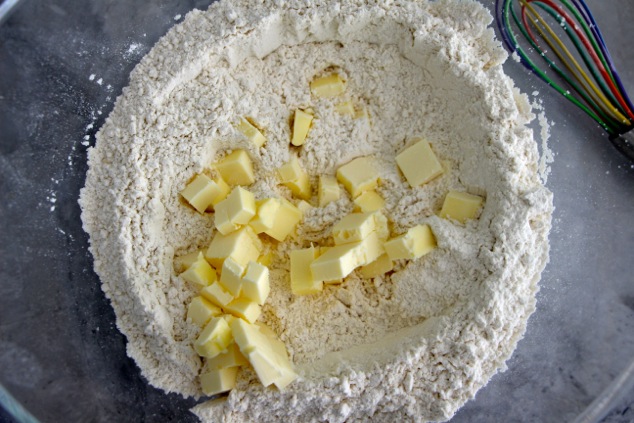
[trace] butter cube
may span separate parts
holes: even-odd
[[[265,387],[275,383],[278,389],[283,389],[297,377],[287,357],[278,353],[271,339],[260,331],[258,326],[250,324],[240,319],[236,319],[231,323],[231,327],[236,344],[240,347],[240,351],[246,356],[254,369],[261,382]]]
[[[279,241],[283,241],[296,226],[302,218],[302,212],[285,199],[271,198],[258,201],[258,210],[256,218],[252,220],[249,224],[253,229],[255,233],[264,233]]]
[[[238,124],[237,129],[248,139],[257,147],[261,147],[266,142],[266,138],[256,126],[247,118],[242,118]]]
[[[304,144],[306,140],[313,118],[313,115],[304,111],[297,109],[294,114],[293,131],[292,139],[291,144],[295,146],[300,146]]]
[[[210,359],[207,359],[204,368],[203,372],[210,370],[222,369],[247,365],[248,361],[241,352],[235,341],[228,346],[226,351]]]
[[[300,200],[296,205],[297,208],[304,214],[306,213],[314,207],[311,204],[304,200]]]
[[[237,297],[240,295],[242,287],[242,276],[244,273],[244,267],[239,264],[231,257],[227,258],[223,263],[219,282],[233,297]]]
[[[416,259],[428,253],[436,247],[436,241],[429,225],[425,224],[415,226],[411,228],[404,234],[388,241],[384,245],[385,249],[391,260],[404,259]]]
[[[270,292],[269,275],[269,269],[265,266],[255,262],[250,262],[247,267],[246,272],[242,280],[242,295],[243,297],[260,305],[264,304]]]
[[[281,379],[283,375],[275,355],[273,354],[267,354],[257,348],[248,354],[248,359],[256,373],[262,385],[267,386],[271,385],[277,380]]]
[[[200,356],[208,358],[213,358],[225,350],[229,346],[233,339],[231,330],[226,320],[222,317],[215,317],[204,328],[194,343],[194,348]]]
[[[200,381],[203,393],[208,396],[212,396],[229,391],[234,388],[235,388],[237,379],[238,367],[231,367],[227,368],[211,370],[200,375]]]
[[[256,325],[259,329],[260,333],[267,337],[269,341],[274,352],[283,357],[289,359],[285,344],[279,339],[276,333],[262,322],[257,322]]]
[[[470,194],[465,192],[451,191],[446,196],[440,213],[440,217],[455,220],[461,223],[465,223],[467,220],[476,218],[483,203],[483,198],[479,196]]]
[[[326,76],[315,78],[310,84],[311,91],[316,97],[329,98],[337,96],[341,94],[345,91],[345,83],[337,73],[333,73]]]
[[[337,223],[332,227],[332,234],[336,245],[338,245],[361,241],[366,238],[371,233],[376,231],[379,238],[386,239],[388,235],[387,230],[387,219],[379,212],[371,213],[352,213],[345,216]]]
[[[335,110],[340,114],[344,115],[353,116],[355,115],[355,110],[353,104],[349,101],[345,101],[340,103],[335,106]]]
[[[216,268],[221,268],[223,263],[226,258],[231,257],[239,264],[243,267],[247,265],[249,261],[256,261],[261,252],[262,244],[258,237],[250,226],[246,226],[238,230],[227,235],[225,235],[217,232],[205,254],[205,256],[210,264]]]
[[[222,310],[207,300],[200,296],[197,296],[192,299],[188,307],[187,320],[190,320],[198,326],[204,326],[212,317],[216,317],[222,314]]]
[[[261,307],[256,303],[248,299],[244,298],[239,298],[234,300],[225,306],[224,309],[228,312],[249,322],[250,323],[254,323],[259,317],[261,313]]]
[[[264,266],[270,266],[274,259],[274,257],[273,253],[269,251],[269,252],[260,256],[256,261]]]
[[[227,198],[215,206],[215,225],[219,232],[226,235],[238,229],[240,225],[246,225],[256,215],[256,204],[254,195],[247,190],[241,187],[235,187]]]
[[[174,261],[174,269],[177,273],[181,273],[188,269],[192,265],[197,261],[200,251],[201,250],[197,250],[175,258]]]
[[[366,191],[361,193],[358,197],[354,199],[355,209],[356,210],[364,213],[376,211],[384,208],[385,204],[385,200],[378,194],[374,191]]]
[[[216,185],[217,194],[210,205],[207,207],[207,211],[213,211],[214,206],[225,199],[227,197],[231,190],[228,184],[223,180],[221,176],[217,176],[212,180]]]
[[[278,241],[283,241],[295,228],[301,219],[303,214],[291,203],[285,199],[279,199],[280,206],[275,215],[273,227],[263,232]]]
[[[394,266],[392,261],[387,254],[383,254],[376,260],[367,265],[361,267],[359,270],[360,275],[364,278],[368,279],[376,277],[384,274],[392,270]]]
[[[415,144],[405,149],[400,154],[396,156],[396,161],[399,168],[412,188],[416,187],[428,182],[440,175],[443,171],[442,166],[427,141],[423,140],[418,140]]]
[[[255,180],[252,162],[245,150],[235,150],[216,163],[215,167],[224,181],[231,185],[251,185]]]
[[[259,234],[272,229],[275,224],[276,217],[282,204],[280,200],[276,198],[270,198],[256,201],[257,210],[256,217],[248,223],[253,229],[256,234]]]
[[[204,258],[203,253],[199,251],[197,259],[185,272],[181,273],[181,277],[188,282],[199,285],[203,287],[209,285],[217,280],[217,276],[215,271]]]
[[[315,259],[319,256],[318,250],[312,246],[309,248],[290,251],[290,279],[292,292],[296,295],[310,295],[323,291],[323,282],[313,278],[310,266]]]
[[[353,198],[359,196],[362,192],[372,190],[378,186],[379,175],[376,169],[376,165],[373,158],[369,156],[357,158],[342,166],[337,171],[337,178],[344,186]]]
[[[292,156],[288,163],[285,164],[277,170],[281,183],[289,188],[295,196],[306,200],[311,197],[311,190],[309,178],[307,174],[300,166],[298,158],[296,156]]]
[[[214,215],[214,225],[218,231],[222,234],[226,235],[231,233],[235,231],[241,227],[241,225],[231,222],[228,212],[227,207],[223,207],[224,200],[216,208]]]
[[[319,206],[322,207],[326,206],[329,202],[337,201],[340,197],[340,188],[335,177],[328,175],[320,175],[319,180],[318,190],[318,194]]]
[[[224,307],[235,298],[218,282],[215,282],[210,285],[204,288],[200,292],[201,296],[202,296],[213,304],[214,304],[220,307]]]
[[[248,353],[258,348],[269,348],[270,344],[265,335],[261,333],[258,326],[249,323],[242,319],[235,319],[230,322],[230,326],[234,340],[243,355],[248,358]]]
[[[196,209],[200,213],[204,213],[207,209],[222,192],[222,188],[214,181],[206,175],[202,174],[198,174],[180,193],[186,201]]]
[[[295,373],[289,360],[285,365],[281,367],[282,377],[274,381],[275,386],[281,391],[282,391],[299,376]]]
[[[383,243],[378,237],[376,232],[372,232],[363,241],[334,246],[313,261],[310,267],[313,279],[323,281],[337,281],[349,275],[356,268],[371,263],[384,253]]]

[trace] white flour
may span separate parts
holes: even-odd
[[[130,82],[97,137],[97,144],[89,153],[90,168],[80,201],[97,272],[116,312],[118,328],[129,338],[128,351],[150,383],[167,391],[193,396],[201,395],[197,380],[200,361],[190,346],[197,332],[184,321],[187,302],[197,292],[174,273],[173,257],[207,245],[212,237],[213,216],[202,216],[183,206],[178,194],[188,180],[231,148],[246,148],[253,159],[259,180],[250,188],[258,198],[291,195],[277,183],[274,171],[290,157],[288,117],[295,108],[311,106],[315,111],[314,126],[300,154],[301,165],[313,176],[330,172],[354,157],[371,154],[378,158],[382,181],[380,188],[395,234],[417,223],[431,224],[440,248],[414,263],[399,263],[393,276],[362,280],[353,274],[340,286],[327,287],[322,295],[295,298],[289,290],[287,250],[326,239],[331,224],[353,209],[348,197],[308,212],[292,240],[268,247],[278,252],[271,268],[272,291],[261,318],[285,340],[301,378],[284,391],[263,388],[249,369],[240,372],[238,387],[224,400],[202,403],[193,410],[204,421],[394,421],[445,420],[500,370],[523,334],[528,317],[534,310],[537,281],[547,261],[552,197],[539,181],[537,147],[526,124],[534,117],[526,98],[515,89],[499,64],[507,57],[487,27],[492,17],[475,1],[398,2],[388,1],[239,1],[215,3],[207,12],[193,11],[152,49],[131,75]],[[444,175],[423,187],[411,190],[397,171],[393,157],[418,135],[429,140],[446,167]],[[370,121],[337,115],[333,101],[311,97],[308,85],[315,75],[335,65],[348,81],[346,96],[369,109]],[[448,189],[467,190],[487,196],[481,218],[461,226],[435,216]],[[252,117],[265,131],[268,141],[261,150],[249,145],[232,126],[242,116]]]

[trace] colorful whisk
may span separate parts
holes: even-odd
[[[583,0],[496,0],[496,17],[502,37],[509,50],[518,54],[522,64],[597,122],[608,134],[611,141],[620,152],[634,161],[634,142],[631,131],[634,127],[634,108],[621,82],[601,33],[589,9]],[[541,69],[536,63],[542,60],[552,72]],[[522,48],[520,41],[529,48]],[[558,77],[551,78],[553,71]],[[567,47],[565,39],[569,41]]]

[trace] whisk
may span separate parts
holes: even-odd
[[[510,51],[517,54],[522,64],[598,123],[607,133],[612,144],[625,156],[634,161],[634,128],[634,107],[622,84],[602,35],[589,9],[583,0],[496,0],[496,18],[503,40]],[[541,69],[535,62],[545,61],[547,69]],[[519,30],[519,37],[514,29]],[[522,47],[521,40],[526,48]],[[567,39],[568,45],[563,41]]]

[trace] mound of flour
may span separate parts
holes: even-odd
[[[506,55],[487,27],[492,17],[476,1],[302,1],[238,0],[215,3],[205,12],[193,11],[161,40],[133,71],[129,83],[97,137],[96,147],[90,150],[87,180],[80,199],[84,228],[89,234],[95,268],[116,313],[118,327],[128,338],[128,352],[152,386],[198,398],[202,394],[197,379],[202,363],[191,347],[198,330],[185,322],[186,305],[197,292],[174,272],[173,258],[209,244],[213,234],[213,215],[201,215],[183,205],[178,193],[190,179],[231,149],[246,148],[253,160],[258,179],[250,188],[258,198],[291,195],[277,183],[274,171],[290,158],[288,119],[295,108],[311,106],[316,116],[307,143],[298,151],[303,167],[312,175],[333,174],[337,167],[355,157],[374,154],[382,177],[379,192],[386,200],[385,212],[397,234],[417,223],[429,223],[438,239],[438,249],[415,262],[398,264],[395,274],[364,281],[353,274],[340,286],[328,286],[320,296],[296,297],[290,293],[287,251],[327,239],[331,225],[353,209],[347,196],[323,208],[311,208],[290,241],[266,245],[276,255],[271,267],[271,294],[261,317],[285,342],[301,377],[283,392],[262,387],[250,369],[241,371],[237,388],[226,398],[203,402],[193,410],[203,421],[361,421],[446,420],[502,367],[524,333],[529,315],[534,311],[537,283],[548,258],[548,235],[552,210],[551,194],[540,184],[537,147],[526,124],[534,118],[526,97],[518,92],[500,66]],[[394,158],[415,136],[430,140],[446,171],[440,178],[413,190],[398,173]],[[355,119],[335,113],[333,101],[311,97],[308,84],[317,74],[335,68],[348,80],[346,97],[369,110],[369,119]],[[436,217],[445,194],[451,188],[487,197],[481,217],[463,226]],[[268,142],[259,150],[242,138],[233,126],[241,116],[251,116],[264,129]]]

